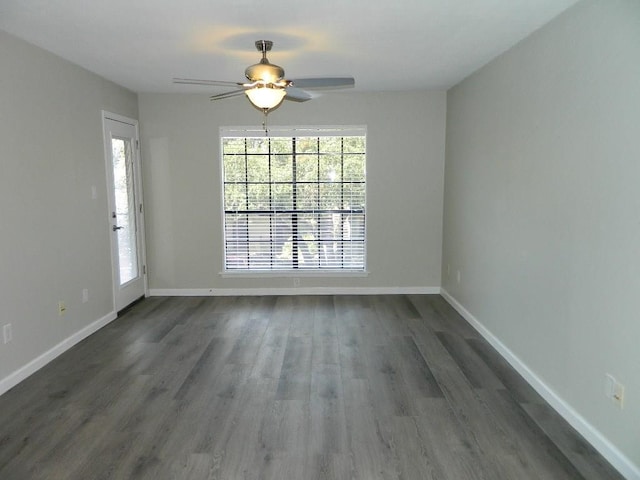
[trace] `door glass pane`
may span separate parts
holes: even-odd
[[[112,141],[115,202],[116,215],[114,225],[116,226],[119,261],[120,286],[138,277],[137,238],[137,230],[136,226],[133,169],[133,164],[131,152],[131,143],[130,139],[113,137]]]

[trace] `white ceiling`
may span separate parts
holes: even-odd
[[[172,85],[173,76],[235,81],[242,81],[245,67],[258,61],[260,57],[254,46],[254,40],[266,39],[275,41],[268,60],[285,68],[287,78],[327,76],[355,76],[358,91],[412,90],[450,87],[558,15],[578,0],[335,0],[181,0],[0,0],[0,28],[71,61],[136,92],[188,92],[218,93],[225,88]]]

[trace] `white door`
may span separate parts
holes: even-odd
[[[109,214],[112,257],[114,304],[116,311],[120,311],[135,300],[145,295],[145,276],[143,238],[143,214],[141,188],[139,147],[137,121],[109,113],[103,112],[106,165],[107,169]]]

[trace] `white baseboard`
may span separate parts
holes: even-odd
[[[28,363],[6,377],[0,380],[0,396],[46,365],[60,355],[87,337],[117,318],[116,312],[112,312],[93,322],[64,340],[49,350]]]
[[[440,287],[303,287],[293,287],[291,288],[260,288],[220,289],[213,288],[195,289],[149,289],[149,296],[266,296],[289,295],[374,295],[397,294],[440,294]]]
[[[488,329],[448,292],[443,287],[440,293],[454,309],[478,331],[533,388],[575,429],[597,450],[628,480],[640,480],[640,467],[636,465],[582,416],[577,412],[549,386],[542,381],[537,375]]]

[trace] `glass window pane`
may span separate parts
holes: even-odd
[[[333,240],[339,237],[338,233],[339,229],[339,214],[331,213],[322,213],[318,215],[318,235],[321,240]]]
[[[248,239],[248,223],[246,214],[225,214],[225,238],[227,242],[236,243],[245,243]]]
[[[364,155],[344,155],[344,173],[343,177],[344,181],[365,181]]]
[[[341,195],[342,185],[338,183],[334,183],[330,184],[320,184],[320,209],[325,210],[338,210],[342,208],[341,201]]]
[[[342,157],[339,155],[323,155],[320,160],[320,181],[338,182],[342,181]]]
[[[292,138],[271,138],[271,152],[274,154],[290,154],[293,152],[292,145]]]
[[[247,157],[247,182],[269,182],[269,157],[266,155],[255,155]]]
[[[276,260],[286,260],[289,265],[292,258],[292,233],[293,235],[291,216],[290,214],[276,214],[272,233],[273,251]],[[282,264],[283,262],[277,262]]]
[[[269,138],[246,138],[246,154],[258,154],[262,153],[264,154],[268,153],[269,149]]]
[[[270,215],[266,214],[260,215],[249,215],[248,232],[248,238],[249,242],[268,242],[271,238],[271,228]]]
[[[295,148],[297,153],[301,154],[302,153],[318,153],[318,139],[314,137],[296,137],[296,143]]]
[[[320,137],[320,151],[324,153],[340,153],[342,150],[342,137]]]
[[[297,155],[296,160],[296,180],[299,182],[314,182],[318,181],[318,155]]]
[[[270,264],[270,242],[249,242],[249,257],[248,261],[250,268],[261,269],[268,269]]]
[[[319,268],[318,245],[316,241],[310,240],[302,240],[299,244],[299,252],[298,256],[299,268]]]
[[[361,136],[354,136],[352,137],[344,137],[343,147],[345,153],[365,153],[365,137]]]
[[[365,194],[365,186],[362,184],[343,184],[343,208],[348,209],[360,210],[364,210]]]
[[[224,138],[223,141],[223,152],[227,154],[236,154],[245,152],[245,138]]]
[[[228,182],[245,181],[245,157],[236,155],[224,155],[224,181]]]
[[[224,194],[225,198],[225,210],[228,211],[246,210],[246,184],[229,184],[225,186]]]
[[[292,182],[293,170],[292,163],[293,165],[293,159],[292,155],[271,155],[271,182]]]
[[[137,231],[135,215],[134,179],[133,174],[133,161],[131,151],[131,144],[130,139],[112,138],[112,155],[116,217],[117,237],[119,260],[119,266],[120,286],[138,277]]]
[[[365,237],[365,218],[364,214],[350,214],[348,219],[350,227],[350,238],[353,240],[364,241]]]
[[[319,207],[318,200],[319,186],[316,184],[298,184],[296,189],[297,195],[297,200],[296,204],[298,210],[317,210]]]
[[[270,199],[270,186],[266,182],[261,184],[251,184],[247,185],[248,201],[248,210],[271,210]]]
[[[275,211],[292,210],[293,208],[293,184],[276,184],[271,186],[272,198],[272,206],[271,210]]]

